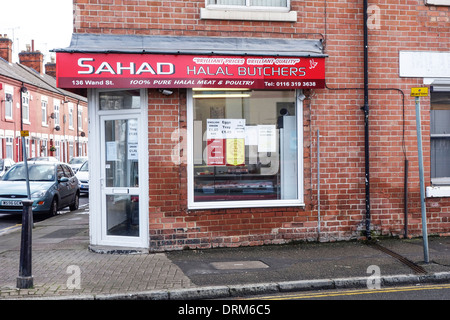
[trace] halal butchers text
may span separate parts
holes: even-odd
[[[235,57],[203,57],[183,55],[95,54],[79,54],[57,53],[57,79],[59,87],[76,88],[94,88],[98,87],[123,88],[153,87],[158,88],[226,87],[233,88],[323,88],[325,80],[324,75],[324,58],[297,58]]]

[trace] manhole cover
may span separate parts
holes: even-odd
[[[219,270],[224,270],[243,269],[257,269],[268,268],[270,267],[266,264],[260,261],[234,261],[230,262],[212,262],[211,265],[215,268]]]

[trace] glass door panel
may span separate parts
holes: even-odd
[[[104,181],[102,189],[106,219],[106,236],[113,236],[140,237],[139,210],[139,174],[138,119],[131,116],[115,116],[113,119],[109,116],[104,116],[102,123],[104,140],[104,155],[103,159]]]

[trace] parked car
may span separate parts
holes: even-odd
[[[80,193],[77,178],[69,166],[65,163],[45,161],[32,161],[28,163],[28,172],[30,184],[30,194],[33,201],[32,208],[32,213],[48,213],[56,216],[58,210],[63,208],[69,206],[71,210],[77,210],[79,206],[79,195]],[[22,204],[22,200],[27,199],[26,174],[25,164],[21,162],[14,165],[4,176],[0,183],[0,212],[9,213],[21,213],[23,209]]]
[[[56,162],[60,161],[58,159],[54,157],[49,156],[47,157],[38,157],[28,158],[27,161],[49,161]]]
[[[0,159],[0,180],[4,175],[15,163],[12,159],[7,158],[5,159]]]
[[[86,157],[72,157],[68,163],[74,172],[75,174],[83,164],[83,163],[87,161],[89,159]]]
[[[78,179],[81,193],[89,193],[89,161],[85,161],[78,171],[77,170],[76,175]]]

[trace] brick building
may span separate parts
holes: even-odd
[[[428,87],[431,95],[420,98],[428,234],[448,234],[450,230],[450,156],[448,143],[450,103],[450,2],[446,0],[411,0],[394,3],[383,1],[374,4],[361,1],[252,1],[179,0],[167,1],[74,0],[74,33],[70,48],[57,49],[57,78],[59,87],[85,92],[89,100],[90,130],[90,149],[100,150],[100,158],[90,166],[96,196],[91,198],[91,246],[128,246],[152,251],[282,243],[298,240],[332,241],[360,238],[369,235],[418,236],[422,234],[415,100],[410,94],[411,87]]]
[[[88,130],[87,113],[87,98],[56,87],[55,75],[52,76],[44,73],[43,53],[34,49],[33,43],[24,51],[19,54],[19,63],[12,63],[12,40],[5,36],[0,36],[0,95],[1,99],[0,130],[0,158],[10,158],[17,162],[23,160],[22,153],[22,142],[20,131],[25,130],[29,131],[29,135],[25,140],[27,144],[27,157],[54,156],[61,161],[68,162],[72,156],[87,156],[87,134]],[[51,67],[55,64],[50,63],[45,66]]]

